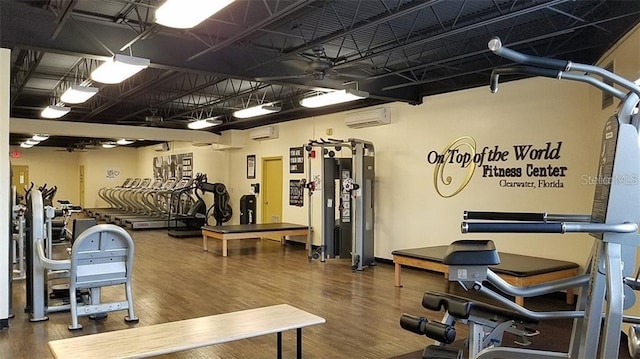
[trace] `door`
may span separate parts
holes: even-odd
[[[12,165],[12,169],[13,175],[11,184],[16,187],[16,192],[20,197],[24,198],[25,192],[25,187],[30,187],[29,176],[29,167],[22,165]]]
[[[283,167],[282,157],[267,157],[262,159],[262,182],[263,186],[262,195],[262,223],[275,223],[282,222],[283,184],[283,178],[282,165]]]

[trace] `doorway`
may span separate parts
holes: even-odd
[[[261,223],[277,223],[282,222],[283,173],[282,169],[283,163],[282,157],[266,157],[262,159],[262,210]]]
[[[11,166],[13,174],[11,185],[16,187],[16,192],[19,197],[24,198],[25,192],[25,187],[28,187],[29,182],[29,167],[24,165],[13,165]]]

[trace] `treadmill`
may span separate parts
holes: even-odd
[[[154,217],[145,217],[125,219],[124,222],[124,227],[135,230],[142,229],[164,229],[168,228],[169,216],[169,202],[171,198],[171,193],[176,190],[191,186],[193,181],[190,177],[184,177],[175,184],[175,179],[173,180],[175,185],[171,187],[162,189],[153,194],[153,205],[157,208],[158,215]]]

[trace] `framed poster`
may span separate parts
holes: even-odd
[[[248,155],[247,158],[247,179],[255,179],[256,173],[256,156],[254,155]]]
[[[304,204],[304,188],[301,184],[301,180],[289,180],[289,204],[292,206],[302,207]]]
[[[289,169],[290,173],[304,173],[304,147],[291,147],[289,155]]]

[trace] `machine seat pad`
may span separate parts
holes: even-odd
[[[500,261],[498,253],[492,240],[458,240],[449,245],[443,259],[443,263],[449,265],[496,265],[500,264]]]
[[[430,310],[439,311],[443,308],[456,318],[467,319],[471,316],[487,317],[492,316],[497,316],[500,321],[511,320],[531,324],[537,324],[538,320],[512,310],[469,299],[451,294],[431,291],[424,292],[422,303],[423,307]]]

